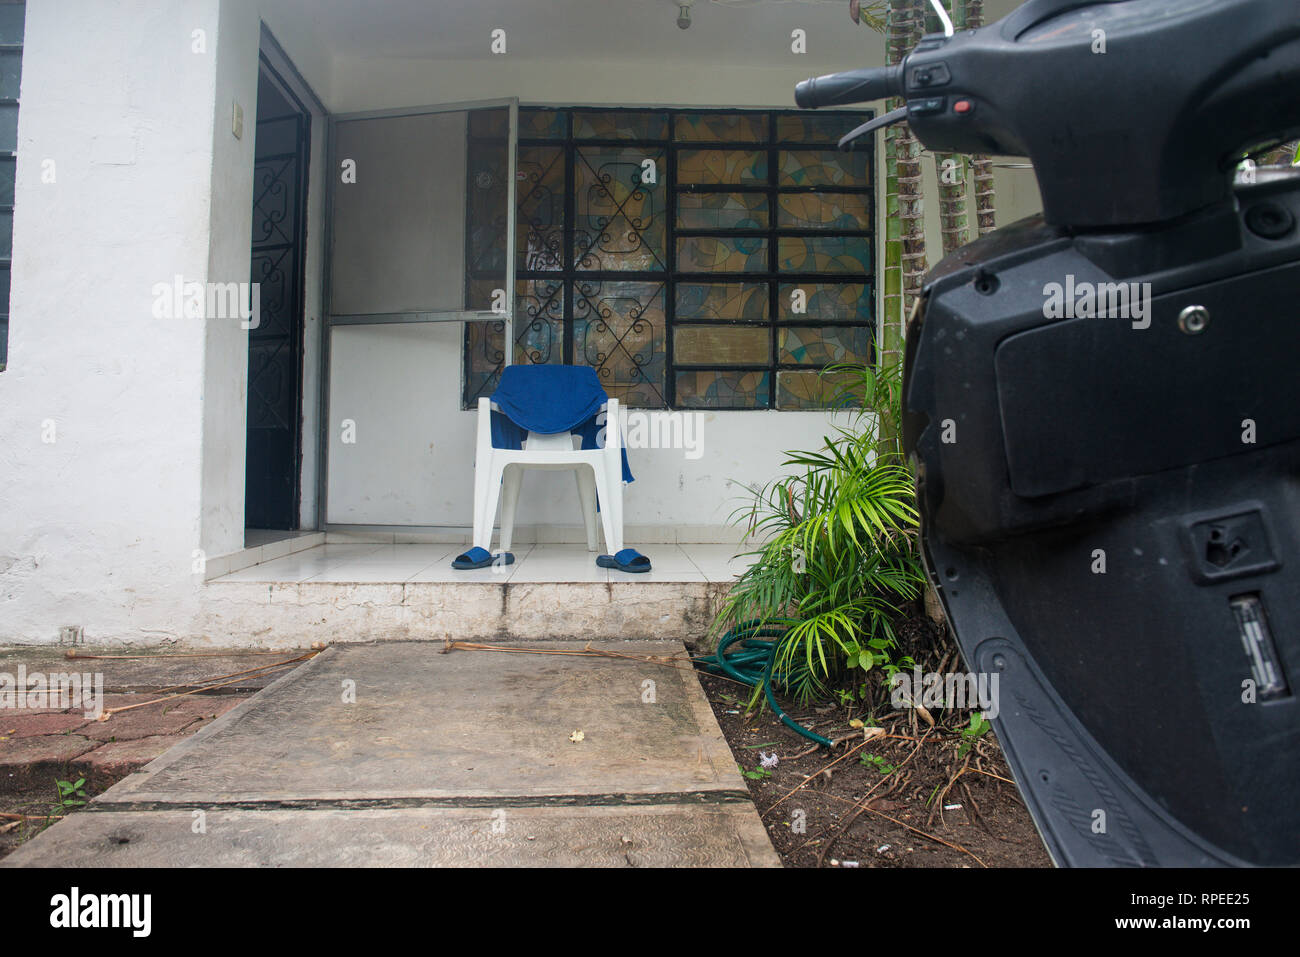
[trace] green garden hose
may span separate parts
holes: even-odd
[[[764,638],[779,638],[785,633],[779,629],[761,626],[758,622],[748,622],[732,629],[719,641],[715,654],[694,659],[709,671],[726,675],[751,687],[762,685],[767,701],[781,722],[804,737],[826,748],[832,747],[832,741],[803,727],[787,715],[777,702],[772,691],[773,665],[780,642]],[[739,645],[735,650],[730,650],[733,645]]]

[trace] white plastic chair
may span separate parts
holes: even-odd
[[[606,439],[604,448],[581,450],[581,438],[573,433],[541,434],[529,432],[522,450],[493,448],[491,437],[491,415],[494,405],[488,397],[479,398],[475,471],[475,508],[473,544],[489,551],[497,510],[500,502],[500,551],[507,552],[511,545],[523,470],[575,470],[589,552],[597,549],[596,515],[599,496],[601,522],[608,554],[614,555],[623,549],[623,484],[621,436],[618,400],[610,398],[605,405]]]

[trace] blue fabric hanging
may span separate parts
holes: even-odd
[[[601,422],[602,407],[609,399],[592,367],[526,364],[509,366],[504,369],[498,388],[491,398],[501,411],[493,410],[491,417],[492,445],[497,448],[521,450],[528,433],[549,434],[572,432],[580,435],[583,451],[600,448],[598,437],[601,430],[607,427],[619,428],[619,423]],[[628,462],[626,447],[621,448],[623,482],[634,481]]]

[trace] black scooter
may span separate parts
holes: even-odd
[[[971,670],[999,674],[1000,710],[994,726],[1049,851],[1060,866],[1300,865],[1300,331],[1300,172],[1260,170],[1252,184],[1233,183],[1244,149],[1300,135],[1300,2],[1290,0],[1031,0],[1005,19],[977,30],[925,37],[900,66],[819,77],[799,85],[795,100],[805,108],[902,96],[907,105],[854,133],[904,119],[930,150],[1030,157],[1037,174],[1045,212],[987,235],[946,258],[930,273],[906,338],[903,435],[916,472],[925,563]]]

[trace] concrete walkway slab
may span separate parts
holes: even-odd
[[[2,863],[11,866],[144,867],[725,867],[781,866],[752,805],[672,806],[660,805],[636,808],[604,807],[489,809],[485,808],[217,811],[206,813],[205,833],[195,833],[193,811],[86,812],[51,829]]]
[[[440,643],[394,643],[333,647],[217,720],[2,862],[7,866],[298,864],[308,866],[372,864],[658,865],[663,866],[780,865],[680,642],[543,643],[529,646],[547,652],[598,649],[624,655],[681,656],[676,668],[646,661],[603,657],[459,650],[442,655]],[[207,834],[192,833],[195,810],[208,816]]]

